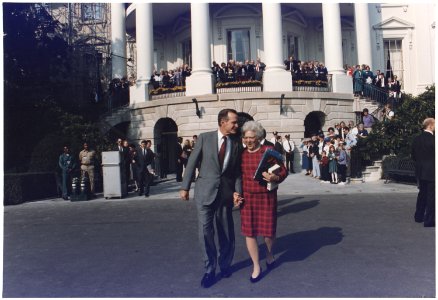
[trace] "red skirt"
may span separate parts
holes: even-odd
[[[244,193],[244,203],[242,206],[240,211],[241,215],[241,231],[244,236],[254,237],[258,236],[275,237],[276,233],[277,219],[277,194],[275,189],[274,191],[267,193]]]

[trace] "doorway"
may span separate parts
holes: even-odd
[[[306,138],[311,137],[311,136],[316,134],[317,135],[322,132],[322,127],[324,126],[325,122],[325,115],[323,112],[319,111],[314,111],[309,113],[306,117],[304,121],[304,128],[305,126],[304,137]]]
[[[177,145],[177,138],[178,128],[175,122],[170,118],[160,118],[156,123],[154,129],[154,136],[155,152],[157,155],[157,159],[155,160],[156,166],[155,166],[157,174],[167,174],[176,172],[176,167],[177,159],[176,155]]]

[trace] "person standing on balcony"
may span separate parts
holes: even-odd
[[[362,73],[360,65],[356,65],[356,68],[353,74],[353,85],[354,95],[357,96],[361,96],[363,91],[363,84],[364,84],[363,80]]]
[[[414,216],[415,222],[421,223],[424,222],[424,227],[435,227],[435,139],[434,135],[435,127],[435,122],[434,118],[426,118],[423,122],[423,132],[415,138],[412,145],[411,156],[415,163],[415,170],[418,183],[419,191],[417,198],[416,208]]]
[[[319,63],[318,67],[317,68],[317,80],[326,81],[327,81],[327,77],[328,73],[327,69],[324,65],[323,63]]]
[[[364,95],[365,97],[369,97],[371,94],[371,87],[374,77],[374,75],[369,66],[365,66],[365,70],[363,70],[362,75],[363,79],[365,83],[364,88]]]
[[[260,81],[262,81],[263,73],[266,66],[263,62],[261,62],[260,58],[257,58],[257,61],[255,67],[255,80]]]

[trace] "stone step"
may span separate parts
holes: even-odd
[[[350,178],[350,184],[360,184],[364,183],[363,178]]]
[[[378,161],[373,161],[373,166],[376,166],[381,167],[382,165],[382,160],[376,160]]]

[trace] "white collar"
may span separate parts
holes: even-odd
[[[425,129],[424,131],[429,133],[433,135],[435,134],[431,131],[429,130],[427,130]]]

